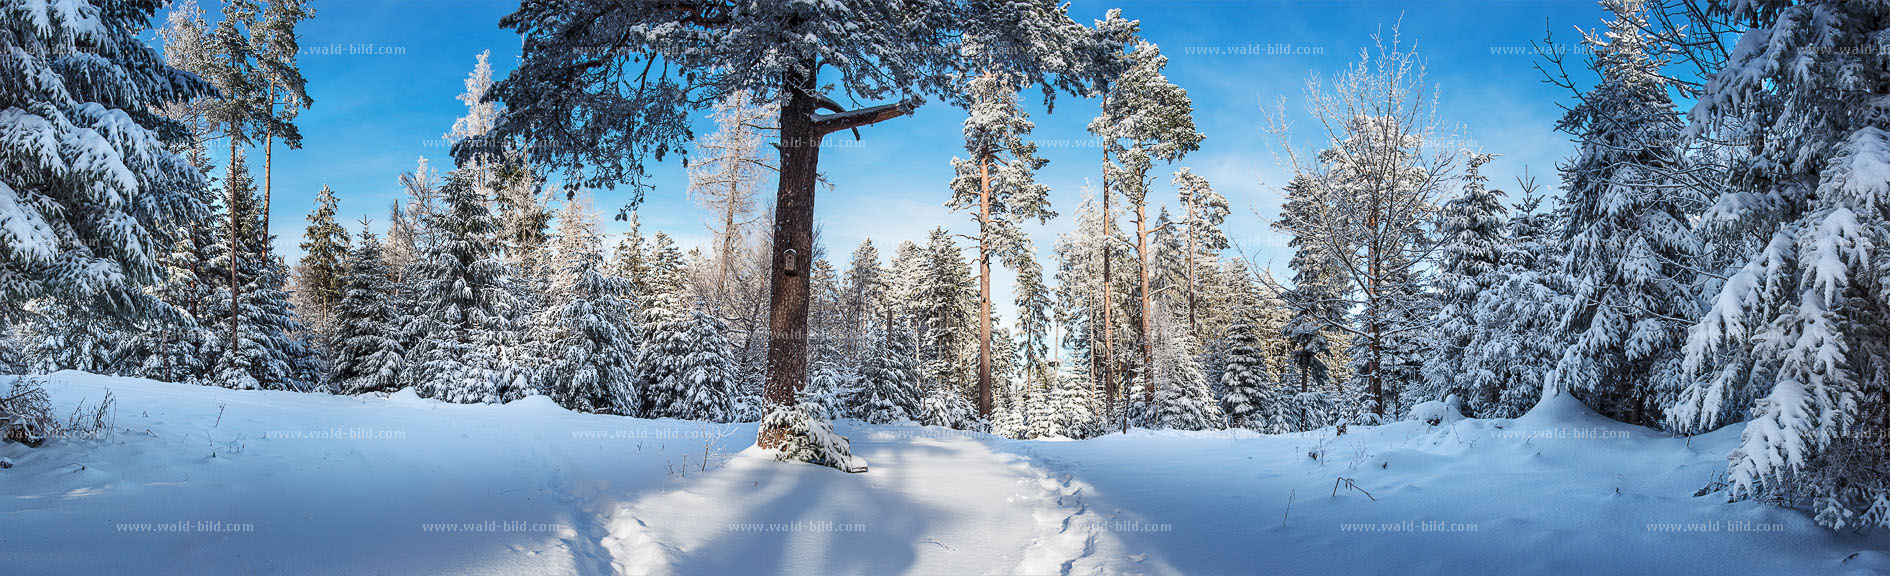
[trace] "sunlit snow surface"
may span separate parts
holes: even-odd
[[[1607,421],[1562,397],[1517,420],[1416,422],[1287,436],[1141,431],[1084,441],[1012,441],[936,428],[839,424],[872,467],[865,475],[775,461],[750,446],[755,428],[573,414],[537,397],[503,406],[449,405],[402,395],[359,398],[210,388],[64,372],[46,384],[61,410],[96,402],[108,388],[117,398],[115,435],[100,441],[56,441],[38,449],[0,445],[12,468],[0,470],[0,574],[766,574],[1170,574],[1876,574],[1890,572],[1890,532],[1832,533],[1795,511],[1693,494],[1722,475],[1739,426],[1689,440]],[[705,474],[701,469],[704,432],[728,446]]]

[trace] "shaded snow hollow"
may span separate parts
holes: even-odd
[[[1890,572],[1890,532],[1834,533],[1816,526],[1801,512],[1692,494],[1721,476],[1738,427],[1688,439],[1608,421],[1567,398],[1552,398],[1521,419],[1418,422],[1280,436],[1233,432],[1134,431],[1086,441],[1013,441],[935,428],[838,424],[873,468],[865,475],[773,461],[752,445],[754,425],[720,426],[570,413],[540,397],[501,406],[444,404],[401,393],[385,398],[226,390],[65,372],[48,377],[47,388],[61,410],[96,402],[108,388],[117,397],[116,434],[99,441],[56,441],[38,449],[0,444],[0,528],[0,573],[381,574],[1354,574],[1399,573],[1607,574],[1876,574]],[[702,471],[705,431],[728,447]]]

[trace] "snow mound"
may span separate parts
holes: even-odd
[[[1599,414],[1565,392],[1546,395],[1538,401],[1537,405],[1515,421],[1539,424],[1589,424],[1602,422],[1617,423]]]
[[[570,412],[558,405],[548,396],[540,394],[534,394],[503,404],[509,410],[542,413]]]
[[[1458,398],[1454,395],[1443,401],[1430,401],[1417,404],[1411,408],[1409,420],[1413,420],[1425,423],[1432,426],[1450,424],[1464,419]]]
[[[428,403],[430,401],[420,397],[412,387],[402,388],[386,396],[385,400],[390,403],[407,404],[411,405]]]

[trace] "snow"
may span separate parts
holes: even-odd
[[[4,182],[0,182],[0,239],[4,239],[7,250],[23,260],[52,260],[58,250],[59,244],[57,235],[37,210],[23,202],[19,194]]]
[[[384,398],[231,390],[63,372],[47,377],[46,388],[62,413],[111,391],[117,402],[114,436],[100,441],[55,440],[38,449],[2,444],[0,548],[10,573],[545,574],[1251,573],[1762,574],[1871,574],[1890,570],[1890,532],[1827,531],[1802,512],[1693,493],[1722,476],[1740,426],[1686,439],[1607,420],[1562,394],[1514,420],[1403,421],[1380,426],[1269,436],[1246,431],[1135,431],[1082,441],[1015,441],[933,427],[836,424],[873,468],[860,475],[809,464],[776,462],[768,451],[752,448],[755,427],[570,413],[535,395],[503,405],[457,405],[419,398],[408,389]],[[719,438],[727,452],[700,470],[703,436]]]
[[[1463,419],[1460,400],[1453,394],[1445,401],[1429,401],[1416,404],[1411,409],[1409,419],[1426,423],[1432,425],[1452,423]]]

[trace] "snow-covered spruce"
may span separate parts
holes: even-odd
[[[1149,427],[1184,430],[1210,430],[1224,428],[1226,424],[1219,405],[1209,390],[1209,384],[1201,369],[1195,344],[1184,321],[1177,319],[1172,311],[1160,308],[1155,311],[1161,319],[1156,324],[1157,334],[1154,346],[1154,379],[1156,404],[1153,412],[1146,417]]]
[[[1288,432],[1289,428],[1285,403],[1288,399],[1280,394],[1277,383],[1269,371],[1260,346],[1258,331],[1248,313],[1244,313],[1228,331],[1226,357],[1220,382],[1223,393],[1220,402],[1229,427],[1246,428],[1269,433]]]
[[[469,171],[455,171],[441,190],[443,210],[426,216],[435,238],[424,246],[417,270],[417,303],[424,303],[426,312],[414,329],[420,341],[408,351],[409,365],[421,396],[459,403],[489,403],[509,401],[536,393],[507,376],[512,368],[503,362],[506,334],[514,328],[507,318],[515,300],[506,286],[512,281],[509,268],[500,258],[496,225]]]
[[[335,309],[333,357],[329,379],[343,394],[390,393],[399,388],[399,375],[404,366],[404,350],[395,330],[396,312],[393,307],[396,290],[384,260],[380,240],[365,228],[356,246],[350,251],[343,280],[343,294]]]
[[[1552,216],[1539,210],[1542,198],[1527,190],[1510,219],[1497,283],[1476,299],[1471,335],[1463,350],[1459,377],[1465,409],[1474,416],[1485,418],[1511,418],[1520,416],[1538,403],[1543,380],[1563,351],[1564,336],[1558,329],[1562,312],[1568,308],[1567,297],[1560,288],[1559,258],[1546,240],[1552,235]]]
[[[917,420],[920,424],[932,426],[941,426],[961,430],[982,430],[986,426],[978,417],[975,406],[964,391],[947,386],[933,385],[926,389],[921,397],[920,408]]]
[[[301,244],[304,254],[295,270],[296,280],[294,293],[298,316],[304,320],[314,350],[325,357],[334,358],[333,348],[338,345],[337,308],[344,295],[351,239],[342,224],[336,220],[340,202],[331,188],[324,185],[317,194],[316,209],[307,216],[308,224]]]
[[[797,392],[797,400],[802,405],[818,408],[817,417],[830,420],[843,417],[856,417],[846,407],[845,398],[853,395],[854,379],[838,365],[838,352],[831,344],[824,342],[817,350],[816,357],[813,362],[808,384]]]
[[[1055,381],[1048,400],[1053,424],[1042,429],[1045,436],[1059,436],[1076,439],[1090,438],[1103,434],[1107,424],[1102,421],[1102,403],[1097,397],[1095,382],[1089,380],[1087,371],[1073,371],[1059,370],[1054,375]]]
[[[0,304],[0,322],[17,323],[25,301],[41,298],[64,300],[100,316],[124,319],[149,318],[165,305],[142,289],[160,278],[162,253],[172,247],[176,230],[208,213],[194,193],[206,187],[202,175],[172,149],[189,135],[180,123],[149,111],[163,103],[189,100],[212,90],[204,80],[169,65],[139,37],[158,8],[158,2],[125,0],[10,3],[0,15],[0,78],[12,79],[0,83],[0,148]]]
[[[1281,216],[1270,227],[1291,236],[1287,243],[1294,251],[1287,265],[1292,272],[1292,288],[1282,295],[1292,310],[1291,317],[1281,332],[1288,345],[1286,369],[1282,371],[1281,383],[1295,394],[1309,392],[1326,393],[1330,391],[1335,381],[1332,375],[1334,344],[1332,329],[1343,317],[1342,295],[1346,287],[1342,278],[1337,251],[1322,241],[1317,231],[1320,221],[1319,214],[1325,200],[1322,189],[1309,174],[1297,174],[1285,185],[1286,200],[1281,209]],[[1295,430],[1315,428],[1295,426]]]
[[[1565,252],[1561,272],[1569,284],[1571,306],[1565,311],[1560,331],[1569,335],[1570,343],[1545,382],[1549,392],[1568,391],[1611,418],[1642,425],[1658,425],[1661,409],[1681,386],[1680,349],[1686,319],[1697,317],[1694,263],[1702,248],[1689,223],[1703,206],[1680,139],[1683,123],[1668,92],[1671,83],[1662,74],[1668,47],[1647,37],[1647,17],[1639,0],[1604,3],[1614,15],[1605,32],[1589,34],[1583,43],[1593,48],[1591,65],[1602,79],[1557,125],[1581,142],[1575,157],[1563,166],[1564,194],[1559,206]]]
[[[778,406],[763,418],[757,437],[757,446],[775,451],[775,458],[780,461],[796,461],[831,467],[850,473],[867,472],[867,465],[864,460],[850,453],[848,439],[834,432],[831,422],[818,416],[823,407],[802,403],[790,406]]]
[[[869,335],[872,341],[866,363],[859,368],[856,381],[848,397],[844,399],[847,411],[853,417],[869,423],[886,424],[915,420],[920,410],[917,373],[913,365],[910,337],[902,331]]]
[[[932,230],[924,246],[913,245],[909,251],[904,244],[893,264],[898,276],[896,294],[917,334],[920,379],[929,388],[926,394],[927,404],[942,408],[957,402],[931,402],[941,389],[953,394],[975,388],[978,349],[977,328],[977,289],[972,271],[950,233],[941,228]],[[927,410],[921,421],[927,424],[951,426],[968,420],[952,410]],[[969,412],[976,413],[975,404]]]
[[[605,275],[602,248],[595,217],[586,198],[568,199],[559,214],[555,246],[558,263],[550,278],[547,305],[536,324],[534,339],[545,344],[547,356],[539,378],[554,401],[571,410],[615,414],[633,414],[638,405],[635,386],[638,333],[629,304],[618,296],[623,290],[622,281]]]
[[[398,180],[407,196],[407,202],[404,206],[397,201],[390,210],[388,234],[383,253],[394,281],[394,335],[403,351],[403,364],[397,388],[411,387],[420,390],[425,374],[413,364],[420,360],[418,352],[425,344],[430,328],[431,302],[425,298],[429,275],[427,254],[438,242],[440,235],[436,225],[441,223],[442,200],[436,173],[431,170],[425,158],[420,158],[414,171],[401,174]]]
[[[1495,157],[1488,154],[1470,154],[1462,191],[1441,208],[1439,260],[1432,283],[1439,292],[1439,304],[1430,326],[1430,352],[1424,364],[1422,383],[1404,392],[1408,406],[1461,394],[1474,375],[1465,373],[1464,351],[1474,337],[1479,297],[1500,280],[1498,270],[1507,240],[1504,236],[1506,213],[1501,191],[1489,188],[1481,168]]]
[[[218,292],[203,310],[204,323],[219,332],[219,355],[211,369],[210,381],[228,388],[312,391],[321,379],[320,360],[299,336],[305,329],[293,308],[287,292],[288,267],[270,248],[270,237],[262,227],[261,203],[249,175],[244,154],[239,153],[233,162],[232,178],[225,181],[225,191],[232,204],[224,207],[231,226],[218,231],[218,244],[210,263],[212,275],[220,284]]]
[[[638,373],[637,397],[641,407],[638,413],[641,417],[691,419],[724,422],[732,419],[732,396],[735,391],[732,351],[723,333],[726,329],[722,322],[698,310],[674,310],[672,302],[656,301],[645,310],[645,325],[649,327],[636,361]]]
[[[1793,4],[1735,3],[1733,19],[1758,23],[1741,37],[1724,68],[1711,77],[1691,114],[1696,132],[1743,144],[1729,181],[1705,216],[1705,228],[1738,254],[1728,277],[1706,293],[1709,309],[1686,336],[1684,373],[1702,380],[1681,392],[1667,422],[1684,431],[1702,433],[1749,415],[1739,447],[1730,454],[1729,480],[1732,498],[1807,504],[1820,524],[1834,528],[1890,527],[1890,479],[1881,466],[1890,456],[1884,433],[1890,420],[1890,284],[1884,273],[1890,266],[1890,136],[1881,87],[1890,81],[1890,65],[1881,51],[1852,49],[1879,45],[1890,32],[1890,14],[1882,3],[1816,0]]]

